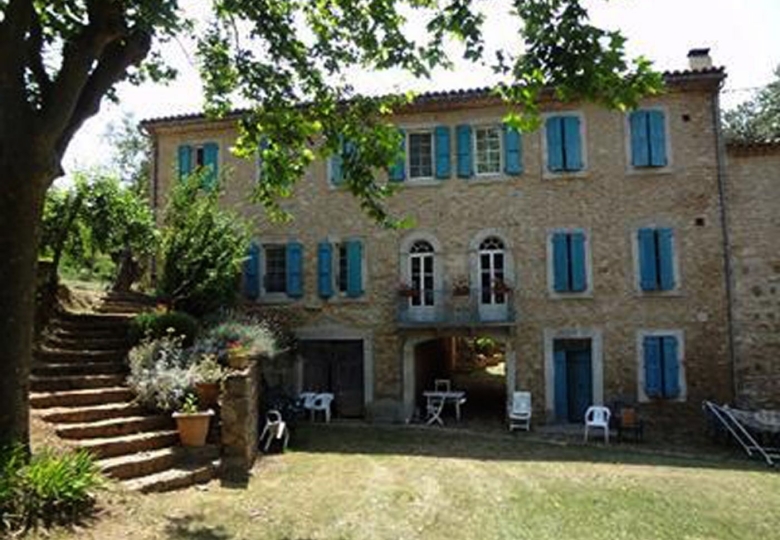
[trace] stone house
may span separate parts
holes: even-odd
[[[728,251],[729,236],[738,247],[769,228],[739,222],[745,210],[725,211],[725,178],[734,186],[741,174],[751,174],[753,150],[732,148],[734,175],[725,175],[725,147],[719,131],[719,92],[726,73],[712,66],[706,50],[694,50],[689,70],[664,73],[668,92],[643,101],[637,111],[623,113],[587,103],[546,102],[540,131],[520,134],[501,125],[508,108],[487,89],[425,93],[391,119],[404,132],[405,160],[390,169],[386,179],[402,187],[389,204],[394,213],[415,219],[412,230],[382,230],[362,213],[356,200],[341,187],[339,159],[314,163],[284,205],[296,218],[291,224],[274,224],[246,198],[258,176],[257,163],[235,159],[228,150],[237,134],[234,117],[212,122],[197,114],[144,121],[154,141],[153,205],[159,209],[177,178],[201,164],[228,178],[224,202],[254,222],[257,234],[248,258],[243,285],[248,304],[291,320],[300,345],[290,368],[293,388],[335,392],[337,415],[406,421],[423,406],[422,393],[437,377],[458,380],[453,358],[463,338],[488,337],[503,346],[504,364],[498,374],[500,391],[490,395],[468,388],[468,408],[491,399],[496,418],[503,418],[506,396],[521,388],[532,391],[535,422],[580,422],[586,405],[620,400],[639,403],[645,414],[661,421],[699,413],[701,400],[731,401],[735,395],[735,351],[749,356],[760,346],[751,339],[732,340],[733,330],[774,329],[771,284],[779,263],[763,260],[773,243]],[[730,195],[742,209],[758,196],[772,213],[772,171],[780,154],[774,146],[760,150],[767,174],[755,179],[755,189],[739,184]],[[741,380],[754,386],[769,367],[746,366]],[[752,292],[753,284],[737,283],[745,274],[762,290],[761,296]],[[756,258],[755,263],[741,264],[739,257]]]

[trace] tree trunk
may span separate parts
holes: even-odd
[[[0,446],[13,442],[19,442],[26,446],[29,444],[29,378],[32,355],[35,304],[37,249],[43,198],[47,183],[40,174],[32,171],[34,160],[32,156],[24,156],[0,151]]]

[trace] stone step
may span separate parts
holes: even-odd
[[[77,339],[98,339],[121,338],[127,338],[129,328],[124,326],[118,327],[97,328],[91,327],[75,328],[68,326],[63,327],[56,324],[51,324],[48,328],[48,334],[58,337]]]
[[[108,438],[134,434],[144,431],[155,431],[163,429],[173,429],[175,425],[173,419],[168,415],[152,415],[148,416],[138,416],[108,419],[82,423],[70,423],[55,426],[56,434],[62,438],[68,439]]]
[[[100,362],[122,362],[126,359],[127,353],[127,349],[95,350],[73,350],[42,348],[35,352],[34,356],[37,361],[44,364],[52,363],[57,364],[72,362],[74,363],[89,362],[95,363]]]
[[[126,336],[117,337],[113,336],[105,337],[83,337],[77,334],[70,334],[65,336],[52,333],[43,338],[43,349],[63,350],[94,351],[117,350],[127,350],[131,344]]]
[[[129,388],[123,387],[111,387],[109,388],[104,388],[77,390],[46,392],[34,392],[30,394],[30,406],[34,408],[48,408],[53,407],[98,405],[112,403],[128,402],[134,398],[134,394]]]
[[[163,448],[177,444],[179,440],[177,430],[161,430],[114,437],[74,440],[73,446],[90,452],[98,459],[130,454]]]
[[[216,477],[219,466],[217,461],[191,468],[179,468],[171,469],[145,476],[121,482],[127,489],[144,493],[164,492],[181,489],[195,485],[209,482]]]
[[[219,457],[219,449],[217,445],[208,445],[201,448],[170,447],[100,460],[98,463],[103,473],[116,479],[124,480],[150,475],[179,466],[189,467],[207,464]]]
[[[107,374],[101,375],[95,374],[83,375],[39,376],[34,374],[30,378],[31,391],[44,392],[96,388],[102,388],[118,386],[122,386],[125,382],[126,376],[121,374]]]
[[[44,420],[53,423],[61,424],[70,423],[82,423],[114,418],[123,418],[142,415],[146,412],[142,406],[133,402],[118,402],[102,405],[63,407],[53,407],[33,412],[38,415]]]
[[[53,322],[65,325],[73,325],[77,327],[109,328],[126,326],[133,318],[134,314],[95,313],[93,312],[81,312],[79,313],[64,311],[57,314],[53,317]]]
[[[69,362],[58,364],[43,364],[35,365],[32,369],[32,373],[37,376],[46,377],[85,375],[91,374],[95,375],[126,374],[129,369],[126,364],[118,362],[83,362],[79,363],[75,362]]]

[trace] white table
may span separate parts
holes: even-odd
[[[444,403],[451,402],[455,403],[456,419],[459,422],[461,417],[460,406],[466,402],[466,395],[465,391],[450,390],[452,391],[424,391],[423,394],[429,404],[432,399],[442,399]],[[440,415],[441,415],[442,408],[440,408],[434,412],[432,417],[428,419],[427,424],[431,424],[435,421],[443,425]],[[426,407],[426,411],[430,409],[430,407]]]

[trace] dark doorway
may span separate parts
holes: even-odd
[[[364,413],[364,359],[363,342],[359,340],[307,340],[300,343],[300,351],[303,358],[303,391],[329,392],[334,394],[333,411],[336,416],[345,417],[362,417]]]
[[[592,345],[590,339],[556,339],[553,346],[554,354],[555,415],[557,421],[563,422],[582,423],[587,409],[592,403]]]

